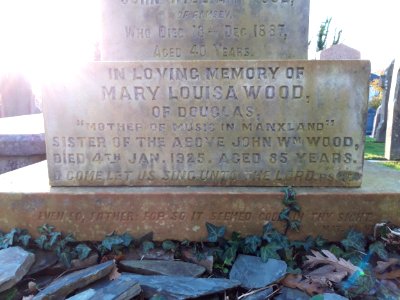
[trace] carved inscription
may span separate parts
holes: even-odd
[[[49,88],[46,100],[47,152],[51,183],[55,185],[241,185],[358,186],[361,182],[363,158],[363,128],[362,113],[366,108],[366,88],[368,64],[364,62],[348,62],[341,64],[325,62],[317,67],[317,63],[300,61],[276,62],[256,62],[216,63],[204,62],[156,63],[95,63],[71,77],[71,84],[65,89],[62,83],[54,83]],[[85,87],[75,76],[91,83]]]
[[[253,1],[241,0],[208,1],[162,0],[156,1],[116,0],[103,0],[103,27],[102,60],[146,60],[219,59],[307,59],[308,18],[309,14],[309,0],[257,0]]]

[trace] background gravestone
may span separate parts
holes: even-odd
[[[392,79],[394,64],[394,60],[390,65],[385,71],[384,75],[382,79],[383,89],[384,87],[381,106],[379,117],[379,122],[376,127],[374,131],[374,137],[376,141],[381,143],[385,142],[386,136],[387,121],[388,111],[388,103],[390,99],[391,87],[392,83]]]
[[[16,73],[8,73],[8,74],[0,76],[0,117],[8,117],[17,116],[35,113],[38,113],[39,111],[34,102],[34,96],[32,92],[31,86],[27,79],[23,75]]]
[[[320,54],[320,59],[323,60],[356,60],[361,59],[361,55],[360,51],[357,50],[341,43],[342,44],[333,45],[329,48],[322,50]]]
[[[310,0],[282,1],[268,0],[258,1],[237,0],[221,1],[144,0],[140,1],[132,0],[103,0],[103,23],[101,50],[101,61],[162,60],[238,60],[261,59],[307,59]]]
[[[385,158],[389,160],[400,160],[400,63],[397,59],[394,68],[394,72],[392,80],[392,89],[389,100],[388,105],[388,113],[386,134],[385,151]]]

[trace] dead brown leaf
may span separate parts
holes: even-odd
[[[302,275],[289,274],[285,276],[285,278],[280,282],[285,286],[291,288],[296,288],[301,290],[305,292],[309,295],[311,296],[319,294],[324,294],[325,290],[318,282],[314,282],[308,279],[303,279]]]
[[[378,273],[382,273],[386,271],[387,271],[387,269],[395,265],[400,263],[399,259],[395,258],[391,258],[387,261],[379,261],[378,260],[377,265],[374,269],[374,271]]]
[[[377,273],[376,276],[379,279],[391,280],[392,279],[400,279],[400,269],[396,269],[389,272],[381,273],[383,274]]]
[[[109,275],[109,280],[112,281],[118,279],[121,275],[122,274],[118,272],[118,269],[116,265],[115,264],[113,269]]]
[[[336,271],[341,272],[345,271],[350,275],[358,271],[361,271],[359,267],[355,266],[349,261],[347,261],[341,258],[337,259],[334,254],[327,250],[322,250],[323,255],[317,251],[311,250],[314,256],[308,255],[306,256],[307,260],[304,262],[304,266],[308,269],[314,268],[316,266],[321,264],[325,265],[329,264],[335,267]]]
[[[30,292],[34,293],[38,291],[37,284],[33,281],[29,281],[28,284],[28,288],[29,292]]]
[[[318,282],[323,285],[329,286],[330,282],[338,283],[342,281],[348,274],[347,271],[340,270],[338,271],[335,266],[329,265],[325,265],[323,266],[304,275],[309,278],[314,282]]]

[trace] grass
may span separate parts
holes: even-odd
[[[367,137],[366,138],[365,147],[364,158],[367,160],[383,160],[382,165],[395,169],[400,171],[400,161],[386,161],[385,157],[384,156],[384,152],[385,144],[383,143],[377,143],[373,138]]]

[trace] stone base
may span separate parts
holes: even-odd
[[[46,162],[41,162],[0,176],[0,230],[7,231],[14,227],[26,228],[33,234],[37,234],[36,228],[46,223],[56,226],[57,231],[71,232],[80,240],[102,240],[107,233],[115,231],[119,233],[129,232],[135,237],[139,237],[153,230],[155,240],[174,239],[204,240],[207,235],[205,223],[209,222],[218,225],[226,225],[229,231],[239,231],[242,235],[253,234],[261,234],[263,224],[267,221],[272,221],[277,227],[281,224],[277,221],[279,213],[282,209],[282,193],[279,188],[203,187],[107,187],[52,188],[49,186]],[[365,162],[363,186],[355,189],[335,188],[296,188],[298,201],[303,211],[297,216],[301,221],[301,231],[295,234],[291,234],[291,238],[299,239],[311,235],[321,235],[330,240],[340,240],[348,229],[353,228],[370,234],[375,224],[384,220],[400,225],[400,172],[369,162]]]

